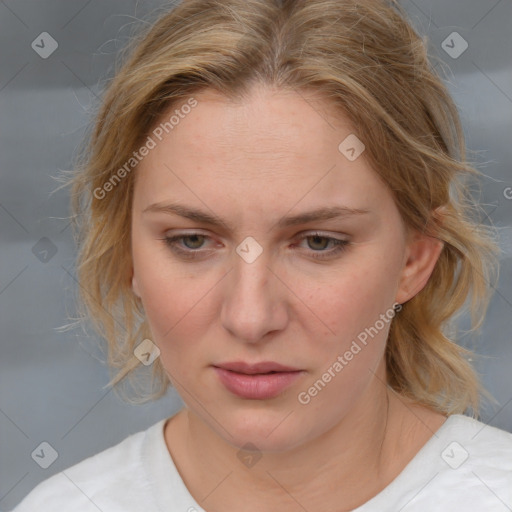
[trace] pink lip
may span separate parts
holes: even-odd
[[[242,398],[262,400],[276,397],[306,372],[294,369],[288,370],[282,370],[283,366],[275,363],[261,363],[257,365],[251,365],[236,363],[228,365],[243,368],[243,373],[227,369],[225,364],[222,368],[215,366],[214,368],[221,381],[228,391]],[[261,373],[271,371],[276,373]]]
[[[253,364],[246,363],[243,361],[236,361],[232,362],[220,363],[213,366],[239,373],[250,374],[259,374],[273,372],[299,371],[301,369],[282,365],[278,363],[270,361],[265,361]]]

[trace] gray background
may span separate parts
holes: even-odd
[[[0,339],[0,509],[8,510],[16,505],[37,483],[177,411],[182,403],[173,389],[158,402],[139,406],[124,404],[114,392],[104,389],[109,377],[95,338],[79,330],[61,333],[54,329],[66,323],[68,314],[73,314],[75,289],[74,266],[75,252],[70,230],[67,189],[52,193],[58,185],[52,177],[61,169],[70,169],[73,154],[91,117],[90,110],[100,96],[104,81],[112,75],[114,59],[133,31],[146,22],[154,20],[161,8],[172,4],[163,1],[103,0],[1,0],[0,5]],[[449,66],[448,84],[461,111],[469,147],[476,151],[474,158],[488,178],[483,181],[481,199],[489,220],[500,229],[503,252],[500,282],[481,333],[463,338],[462,344],[475,344],[479,357],[476,364],[486,386],[499,403],[483,410],[483,421],[512,432],[512,343],[512,199],[507,199],[507,187],[512,187],[512,69],[511,0],[417,0],[403,2],[419,30],[429,37],[430,50]],[[30,45],[43,32],[48,32],[59,43],[56,52],[43,60]],[[45,440],[58,452],[57,460],[46,469],[39,467],[30,455]],[[455,59],[443,50],[442,43],[454,30],[468,43],[468,49]],[[453,42],[455,52],[462,41]]]

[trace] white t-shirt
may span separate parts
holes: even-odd
[[[391,484],[369,501],[353,512],[424,512],[461,511],[510,512],[512,508],[512,434],[462,415],[451,415]],[[131,435],[118,444],[80,462],[40,483],[28,495],[12,512],[131,512],[205,512],[191,495],[180,476],[165,443],[163,419],[146,430]]]

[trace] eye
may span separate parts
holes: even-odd
[[[167,236],[161,240],[176,254],[185,259],[196,259],[207,256],[211,249],[205,248],[205,243],[211,238],[203,234],[197,232],[185,234],[184,233],[172,236]],[[319,260],[332,258],[346,249],[350,242],[346,240],[328,236],[318,232],[314,232],[303,236],[299,238],[300,242],[307,241],[308,250],[308,256]]]
[[[205,240],[210,238],[200,233],[191,233],[189,234],[181,234],[163,238],[165,244],[174,252],[182,257],[190,259],[196,258],[207,251],[202,248]],[[183,244],[178,243],[183,241]]]
[[[334,256],[345,250],[350,243],[346,240],[324,235],[321,233],[316,232],[314,233],[303,236],[299,239],[302,241],[306,240],[309,248],[311,248],[310,254],[313,258],[320,259],[326,259]],[[326,250],[329,246],[333,247],[329,250]]]

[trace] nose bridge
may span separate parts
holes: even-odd
[[[254,240],[249,240],[240,244],[237,248],[234,260],[234,270],[230,272],[228,284],[222,307],[221,318],[224,327],[230,331],[237,339],[252,342],[256,342],[268,332],[283,328],[286,322],[285,307],[279,302],[283,300],[282,292],[276,288],[276,280],[268,267],[270,262],[268,257],[261,246],[257,247]]]

